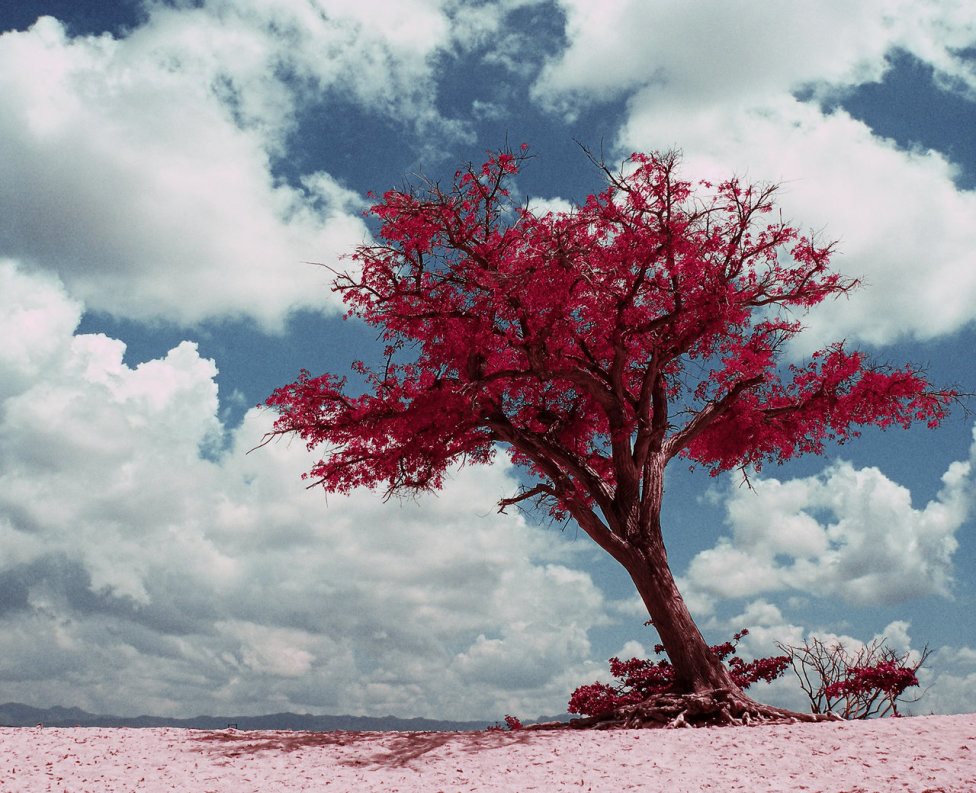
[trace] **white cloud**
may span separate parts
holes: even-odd
[[[753,482],[753,490],[729,489],[726,518],[732,534],[720,538],[714,547],[698,553],[689,564],[681,586],[704,611],[712,598],[749,597],[765,592],[797,591],[824,596],[839,596],[852,604],[873,605],[894,603],[931,594],[950,595],[952,586],[952,556],[958,545],[954,535],[970,515],[975,495],[971,461],[953,463],[942,477],[943,485],[936,498],[920,509],[913,508],[910,492],[873,467],[857,469],[844,461],[831,465],[820,475],[783,481],[764,477]]]
[[[534,89],[538,100],[564,109],[622,94],[628,97],[628,115],[617,140],[623,151],[682,148],[689,176],[714,178],[734,174],[753,180],[786,182],[780,199],[786,217],[841,241],[835,267],[850,275],[864,278],[868,286],[849,300],[824,305],[811,316],[803,348],[842,338],[885,344],[909,336],[923,339],[953,332],[976,319],[976,264],[971,231],[976,223],[976,195],[955,188],[953,166],[934,151],[901,151],[840,111],[825,116],[816,100],[801,102],[793,95],[811,88],[816,98],[882,79],[891,53],[904,50],[934,67],[937,81],[976,98],[976,66],[961,51],[976,44],[976,14],[970,4],[879,0],[861,3],[741,3],[641,3],[634,0],[596,4],[566,0],[568,47],[548,62]]]
[[[173,48],[180,59],[207,64],[205,69],[230,79],[235,99],[260,105],[272,102],[275,93],[335,91],[370,109],[399,117],[409,124],[438,121],[433,104],[432,57],[451,44],[451,27],[441,3],[388,1],[354,5],[342,0],[295,0],[285,3],[268,0],[205,0],[198,9],[175,8],[159,2],[151,4],[150,22],[139,31],[158,47]],[[267,123],[269,113],[257,112],[257,117]]]
[[[460,128],[436,112],[434,75],[438,54],[452,50],[457,30],[441,5],[422,2],[369,4],[208,0],[192,8],[157,2],[147,4],[147,21],[118,39],[108,34],[71,37],[56,19],[42,16],[30,30],[0,35],[0,134],[6,146],[0,166],[0,251],[36,269],[55,273],[88,308],[128,318],[193,324],[210,318],[247,317],[278,331],[289,313],[298,309],[327,310],[338,307],[324,271],[305,262],[334,262],[368,237],[360,212],[364,201],[325,173],[306,174],[300,185],[279,178],[275,162],[287,156],[298,113],[305,105],[344,101],[423,133],[460,134]],[[499,11],[481,22],[497,26]]]
[[[925,693],[923,698],[910,709],[916,714],[941,713],[947,714],[976,712],[976,648],[965,646],[945,646],[937,649],[918,673],[919,682]]]
[[[320,179],[302,191],[274,181],[269,164],[270,133],[255,126],[239,127],[213,89],[219,74],[214,66],[183,59],[178,44],[151,28],[120,42],[106,36],[68,38],[58,21],[43,17],[30,31],[0,36],[0,90],[7,97],[0,112],[0,131],[8,151],[0,166],[0,244],[8,253],[40,269],[59,273],[69,290],[93,309],[142,320],[160,318],[189,324],[210,317],[245,315],[275,330],[291,309],[328,307],[331,298],[322,272],[303,261],[330,260],[365,239],[364,225],[355,215],[360,199]],[[277,108],[247,109],[265,118]],[[29,61],[31,70],[16,67]]]
[[[247,455],[269,427],[270,415],[253,409],[230,436],[219,423],[215,366],[186,341],[163,357],[132,368],[123,363],[124,344],[102,335],[70,335],[79,310],[56,282],[6,266],[0,272],[15,313],[27,304],[17,296],[44,294],[34,319],[48,334],[26,339],[11,364],[20,377],[0,408],[0,621],[6,644],[0,667],[4,698],[48,704],[69,703],[100,712],[156,713],[320,711],[472,718],[560,711],[590,652],[588,630],[606,619],[603,596],[587,574],[573,567],[576,549],[558,535],[494,510],[496,499],[518,487],[509,464],[459,470],[438,495],[397,506],[368,491],[329,497],[304,489],[298,476],[312,461],[302,444],[275,443]]]
[[[841,87],[879,80],[888,66],[884,59],[893,49],[903,49],[932,64],[943,76],[976,88],[976,72],[960,51],[976,42],[976,13],[963,1],[866,0],[854,6],[841,0],[829,0],[813,5],[797,0],[769,4],[755,1],[732,5],[716,0],[688,4],[675,0],[647,3],[636,0],[613,0],[598,4],[577,0],[558,0],[566,16],[567,49],[551,57],[536,83],[536,97],[587,102],[649,86],[688,108],[717,103],[733,103],[819,84]]]
[[[552,198],[545,198],[533,197],[528,202],[527,209],[537,216],[543,216],[550,213],[570,213],[574,208],[573,204],[566,199],[558,197]]]
[[[0,258],[0,292],[3,296],[4,310],[0,317],[0,336],[3,340],[0,350],[0,399],[16,393],[53,363],[59,354],[64,338],[71,334],[81,318],[81,304],[68,298],[57,278],[41,277],[32,280],[21,277],[14,261]]]

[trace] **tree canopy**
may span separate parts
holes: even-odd
[[[746,186],[735,180],[694,185],[679,179],[677,154],[634,154],[617,174],[606,169],[607,188],[570,212],[535,213],[513,201],[507,185],[526,157],[525,151],[496,153],[481,167],[459,171],[450,190],[426,181],[421,187],[387,192],[371,211],[383,224],[377,243],[362,246],[352,257],[359,266],[334,282],[353,313],[381,330],[388,354],[378,369],[358,361],[354,367],[369,380],[370,391],[354,398],[344,392],[345,378],[303,372],[296,382],[277,390],[267,402],[280,412],[275,433],[298,433],[312,446],[329,450],[309,475],[331,492],[382,484],[388,494],[439,488],[448,465],[460,460],[488,462],[500,441],[537,479],[530,495],[546,497],[559,515],[597,507],[613,533],[612,504],[641,493],[649,460],[683,456],[716,472],[821,452],[827,440],[846,441],[862,426],[939,422],[952,393],[932,391],[920,370],[870,366],[863,354],[838,343],[812,355],[806,365],[781,366],[780,357],[808,308],[857,285],[829,269],[831,245],[819,245],[774,214],[774,186]],[[398,364],[405,350],[413,360]]]

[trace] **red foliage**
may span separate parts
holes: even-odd
[[[524,727],[520,720],[516,717],[506,714],[504,720],[508,731],[515,731],[524,729]],[[497,732],[506,730],[502,726],[496,723],[495,725],[487,727],[485,731]]]
[[[514,731],[523,729],[523,726],[519,719],[516,717],[506,714],[505,721],[507,726],[510,731]]]
[[[449,192],[430,182],[423,190],[390,191],[369,211],[382,222],[377,244],[363,246],[352,256],[359,268],[334,281],[352,314],[381,329],[388,356],[378,370],[358,361],[354,368],[367,380],[367,391],[357,397],[346,393],[344,378],[302,371],[297,381],[276,390],[266,403],[280,413],[273,435],[295,433],[327,453],[308,475],[330,492],[383,484],[389,493],[438,489],[448,466],[457,461],[487,462],[501,440],[539,482],[532,494],[546,499],[556,515],[609,505],[618,486],[632,487],[651,458],[667,460],[679,454],[716,472],[823,450],[826,440],[847,441],[860,426],[939,422],[953,393],[932,391],[918,370],[869,366],[863,355],[836,345],[815,354],[805,366],[777,367],[782,345],[801,329],[797,313],[855,285],[829,270],[830,246],[820,246],[772,215],[774,187],[743,186],[737,180],[700,185],[698,194],[676,176],[677,156],[634,154],[618,176],[607,171],[608,188],[572,211],[537,215],[511,201],[507,185],[527,155],[523,152],[493,154],[483,166],[459,171]]]
[[[669,690],[674,678],[673,666],[666,660],[655,661],[633,658],[624,662],[615,657],[609,660],[611,675],[618,680],[616,687],[597,682],[577,688],[570,697],[568,712],[591,716],[600,715],[622,706],[641,702],[649,696]],[[760,680],[771,682],[783,674],[789,663],[789,656],[766,657],[747,662],[735,655],[737,645],[742,636],[748,635],[748,630],[744,629],[733,636],[733,641],[710,647],[711,652],[726,664],[736,685],[744,690]],[[663,646],[655,645],[654,652],[660,655],[664,650]]]
[[[878,691],[893,699],[899,697],[907,688],[919,685],[914,669],[899,664],[894,661],[884,661],[873,667],[852,667],[847,670],[847,678],[831,684],[824,691],[830,698],[853,697],[861,696],[870,691]]]

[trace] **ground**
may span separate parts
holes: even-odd
[[[976,714],[685,730],[539,731],[448,733],[326,733],[220,730],[61,728],[0,728],[0,789],[5,793],[96,790],[102,793],[177,791],[184,793],[322,791],[368,793],[491,792],[563,791],[668,793],[698,791],[837,793],[907,791],[914,793],[970,793],[976,789]]]

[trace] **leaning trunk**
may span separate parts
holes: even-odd
[[[671,574],[660,528],[659,510],[654,510],[641,527],[634,518],[629,536],[640,540],[616,544],[607,542],[604,534],[595,528],[591,534],[628,571],[649,613],[673,668],[673,684],[667,691],[649,695],[641,702],[618,706],[609,711],[578,719],[571,719],[568,724],[554,722],[535,725],[535,729],[637,727],[729,725],[742,725],[776,722],[820,721],[835,718],[835,714],[804,714],[758,703],[743,692],[722,662],[709,648],[690,614]],[[578,519],[585,529],[599,522],[582,512]],[[658,476],[656,505],[660,504],[663,476]]]
[[[664,473],[668,458],[660,454],[649,461],[645,473],[645,510],[635,505],[626,512],[634,529],[630,536],[638,539],[630,545],[627,553],[618,558],[630,575],[645,605],[674,670],[673,694],[693,694],[721,689],[740,697],[746,698],[722,662],[711,651],[691,616],[671,574],[663,539],[660,513],[664,490]]]
[[[658,540],[640,551],[625,565],[646,607],[674,670],[674,693],[685,694],[724,689],[743,695],[724,665],[711,651],[694,621],[675,583],[669,567],[663,542]]]

